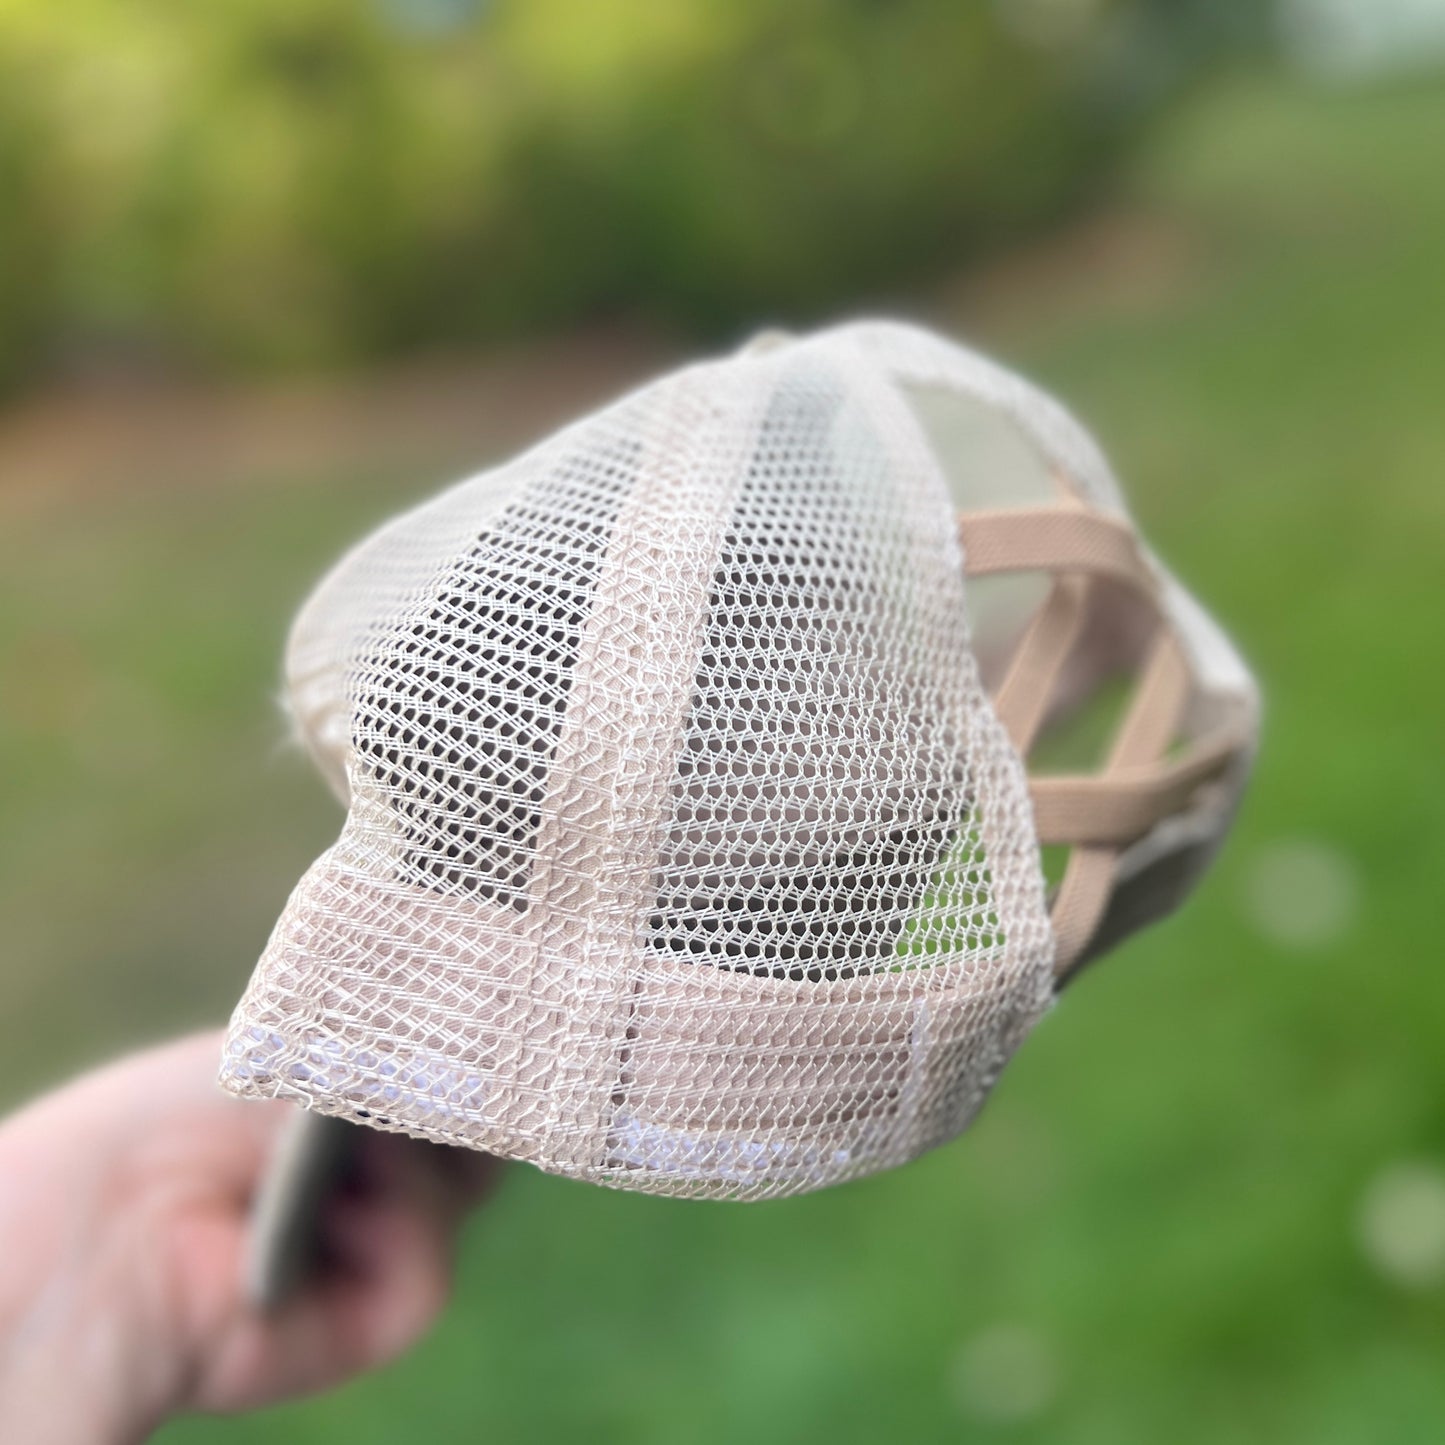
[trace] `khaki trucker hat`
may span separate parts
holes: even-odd
[[[340,836],[298,883],[233,1018],[220,1079],[236,1095],[294,1100],[310,1111],[494,1153],[602,1184],[666,1194],[757,1198],[802,1192],[897,1165],[954,1136],[973,1118],[1012,1053],[1081,963],[1183,900],[1222,839],[1244,782],[1257,729],[1257,690],[1230,642],[1141,542],[1100,451],[1053,401],[995,364],[915,327],[869,321],[798,338],[765,336],[736,355],[669,374],[383,526],[326,576],[296,621],[286,660],[290,708],[312,756],[348,809]],[[1036,749],[1082,714],[1111,735],[1092,767],[1045,770]]]

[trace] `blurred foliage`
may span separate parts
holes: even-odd
[[[307,363],[493,336],[613,307],[634,307],[690,329],[719,330],[762,311],[799,319],[892,285],[922,265],[960,258],[1057,212],[1100,174],[1146,88],[1123,75],[1173,23],[1156,0],[1018,0],[988,5],[936,0],[729,0],[590,0],[224,0],[189,8],[148,0],[0,0],[0,383],[70,355],[156,354],[209,363]]]

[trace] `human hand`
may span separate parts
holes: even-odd
[[[245,1298],[242,1281],[250,1202],[290,1107],[229,1099],[213,1083],[221,1036],[208,1032],[126,1058],[44,1097],[0,1125],[0,1439],[8,1445],[118,1445],[139,1441],[177,1412],[240,1410],[324,1388],[398,1356],[422,1334],[446,1300],[458,1224],[496,1178],[498,1160],[362,1129],[357,1169],[326,1207],[325,1232],[329,1253],[313,1281],[274,1314],[260,1314]]]

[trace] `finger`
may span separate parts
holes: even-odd
[[[207,1358],[194,1393],[200,1409],[231,1410],[323,1389],[397,1357],[421,1337],[443,1307],[450,1288],[456,1213],[439,1195],[409,1189],[357,1199],[336,1198],[330,1204],[326,1224],[327,1258],[307,1286],[269,1315],[240,1308]]]
[[[482,1202],[497,1185],[505,1162],[476,1150],[443,1145],[406,1136],[380,1132],[363,1133],[352,1160],[352,1169],[341,1191],[347,1197],[409,1198],[420,1208],[436,1212],[439,1218],[451,1220]]]

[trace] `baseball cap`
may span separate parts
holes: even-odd
[[[1100,450],[1056,402],[994,362],[917,327],[879,320],[794,337],[770,332],[734,355],[667,374],[388,523],[343,558],[299,613],[286,655],[288,705],[309,752],[348,810],[340,836],[297,884],[233,1017],[220,1070],[223,1087],[246,1098],[287,1098],[318,1114],[484,1150],[599,1184],[664,1194],[749,1199],[795,1194],[898,1165],[958,1134],[974,1117],[1010,1056],[1084,963],[1182,902],[1220,844],[1246,780],[1258,723],[1257,689],[1232,644],[1141,540]]]

